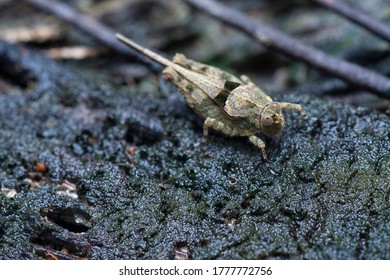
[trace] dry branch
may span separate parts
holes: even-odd
[[[344,3],[339,1],[329,0],[311,0],[314,2],[341,15],[347,18],[353,22],[361,26],[367,30],[387,41],[390,42],[390,27],[384,23],[377,19],[365,13],[360,10],[350,6]]]
[[[248,15],[213,0],[184,0],[194,7],[229,25],[230,25],[244,32],[264,45],[269,48],[275,50],[288,56],[305,62],[310,65],[340,78],[352,84],[368,90],[384,98],[390,99],[390,79],[383,75],[360,66],[335,57],[327,54],[311,46],[305,45],[300,41],[273,28],[255,19],[251,19]]]

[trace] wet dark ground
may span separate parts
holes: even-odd
[[[21,91],[0,94],[0,130],[1,185],[3,193],[0,197],[0,259],[74,258],[105,259],[172,259],[181,255],[196,259],[390,259],[390,214],[389,210],[390,188],[390,123],[389,114],[319,100],[304,94],[277,94],[274,99],[301,103],[310,117],[306,122],[296,113],[287,113],[287,126],[279,139],[268,140],[269,166],[264,163],[257,149],[241,138],[229,139],[213,133],[206,144],[201,144],[202,132],[201,121],[187,108],[177,92],[147,97],[141,92],[130,93],[127,89],[115,89],[106,84],[99,85],[28,49],[0,43],[0,60],[3,64],[1,75]],[[18,193],[11,198],[10,190]]]

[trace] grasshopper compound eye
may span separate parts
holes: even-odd
[[[262,124],[266,126],[271,126],[273,124],[273,120],[272,116],[271,116],[267,114],[266,115],[262,115],[261,120]]]

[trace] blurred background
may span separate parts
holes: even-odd
[[[192,59],[216,66],[236,74],[248,74],[257,85],[270,91],[279,91],[294,90],[299,94],[310,94],[314,96],[343,102],[358,106],[364,106],[375,110],[386,111],[389,106],[389,101],[356,88],[340,85],[340,81],[328,75],[324,75],[297,60],[290,60],[275,51],[271,51],[241,32],[201,12],[195,11],[185,1],[177,0],[88,0],[74,1],[62,1],[77,11],[91,16],[113,30],[133,39],[146,47],[160,51],[170,57],[177,52],[183,53]],[[65,22],[53,14],[38,8],[27,1],[0,0],[0,39],[39,49],[49,57],[58,60],[78,70],[80,74],[99,78],[117,85],[129,85],[136,88],[141,87],[147,91],[156,89],[156,77],[147,65],[119,54],[71,24]],[[390,75],[390,45],[352,22],[308,0],[251,0],[241,1],[225,0],[220,2],[295,37],[304,43],[315,46],[329,54],[337,56],[385,74]],[[360,9],[372,16],[385,22],[390,22],[390,6],[387,0],[354,1],[346,0],[344,2]],[[4,76],[4,70],[0,70],[0,86],[9,90],[12,86],[8,85]]]

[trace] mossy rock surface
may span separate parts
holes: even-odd
[[[109,259],[173,259],[181,249],[192,259],[390,259],[390,214],[389,210],[390,188],[390,115],[322,100],[304,93],[291,92],[273,94],[275,100],[299,103],[304,107],[309,117],[305,122],[297,113],[286,112],[286,128],[278,139],[266,139],[269,163],[264,162],[259,151],[244,138],[227,138],[212,132],[207,143],[202,143],[202,122],[185,104],[178,93],[171,90],[168,97],[159,92],[146,98],[143,92],[130,93],[126,90],[84,78],[61,65],[53,62],[30,50],[0,43],[0,61],[8,63],[0,75],[20,90],[12,93],[0,93],[0,182],[3,193],[0,197],[0,259],[39,259],[48,257],[47,252],[60,252],[65,248],[70,258]],[[47,170],[37,169],[36,162],[45,164]],[[18,193],[10,199],[8,190],[14,190]]]

